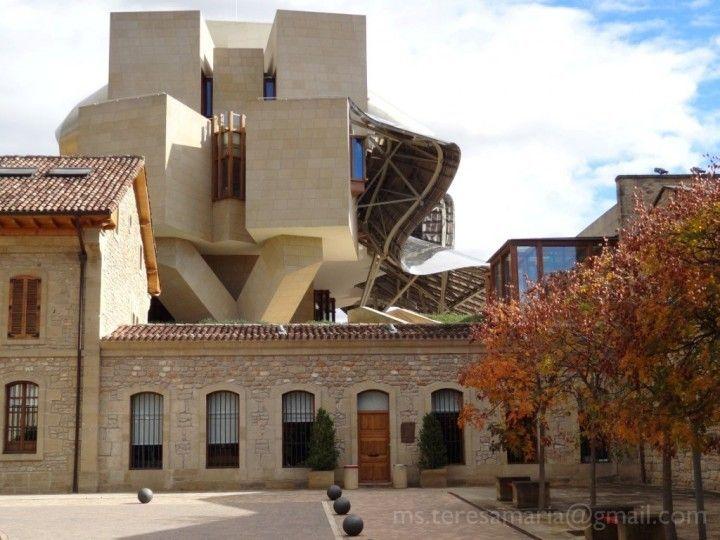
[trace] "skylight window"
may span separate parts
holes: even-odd
[[[31,176],[38,170],[35,168],[9,167],[0,167],[0,176],[5,177]]]
[[[59,167],[61,168],[54,168],[49,170],[47,174],[53,176],[68,176],[73,177],[86,176],[92,172],[92,169],[88,168]]]

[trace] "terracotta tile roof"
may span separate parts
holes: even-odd
[[[144,165],[144,158],[136,156],[0,156],[0,168],[37,168],[36,172],[29,176],[0,176],[0,214],[31,215],[54,214],[108,214],[115,210],[126,190],[132,183]],[[48,171],[55,168],[88,168],[92,170],[87,176],[49,176]]]
[[[472,324],[432,324],[428,325],[418,324],[393,325],[387,324],[293,324],[282,325],[262,324],[141,324],[121,326],[102,340],[108,341],[160,342],[177,341],[245,341],[332,340],[336,341],[359,340],[454,340],[469,341],[472,331]]]

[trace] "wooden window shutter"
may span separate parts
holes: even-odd
[[[40,311],[41,307],[40,290],[41,280],[37,278],[24,276],[12,278],[10,284],[9,321],[8,336],[14,338],[39,337],[40,329]]]
[[[26,312],[26,320],[25,335],[39,338],[40,326],[40,279],[28,278],[26,281],[26,302],[25,306]]]

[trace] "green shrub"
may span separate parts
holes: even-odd
[[[339,455],[336,445],[334,422],[325,409],[320,408],[315,419],[309,443],[309,451],[306,465],[316,471],[330,471],[336,468]]]
[[[422,426],[419,435],[418,450],[419,448],[419,460],[418,464],[421,469],[439,469],[445,467],[448,461],[447,452],[443,438],[440,424],[436,416],[432,413],[428,413],[423,417]]]

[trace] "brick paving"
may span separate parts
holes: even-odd
[[[390,488],[368,488],[344,492],[351,503],[351,513],[359,515],[363,518],[365,525],[362,536],[369,539],[385,540],[411,538],[497,540],[528,538],[505,525],[489,518],[487,514],[453,496],[444,489],[429,489],[411,488],[398,490]],[[340,531],[342,531],[342,517],[334,517]]]
[[[214,538],[318,540],[331,540],[337,538],[328,520],[335,520],[337,530],[342,531],[342,518],[326,514],[323,502],[328,500],[323,491],[312,490],[218,493],[158,493],[149,505],[139,504],[134,494],[41,495],[0,496],[0,540],[6,534],[9,540],[37,538],[69,539],[88,538],[125,538],[155,540],[195,538]],[[345,493],[352,503],[351,513],[360,514],[366,523],[361,538],[373,539],[418,538],[496,540],[524,537],[501,523],[488,521],[487,515],[441,489],[417,489],[395,490],[389,488],[352,490]]]
[[[551,489],[551,504],[553,512],[540,517],[536,512],[518,511],[510,504],[498,502],[495,498],[495,487],[451,487],[449,491],[484,509],[497,512],[511,522],[537,537],[544,539],[567,539],[580,537],[568,531],[581,529],[580,519],[581,511],[572,511],[573,505],[584,504],[588,501],[588,488],[559,487]],[[598,492],[598,504],[631,504],[642,514],[661,512],[661,491],[658,487],[614,484],[600,484]],[[679,490],[674,493],[674,509],[677,515],[678,535],[681,540],[694,540],[697,536],[694,514],[695,503],[691,491]],[[705,504],[710,538],[720,538],[720,494],[707,493]]]

